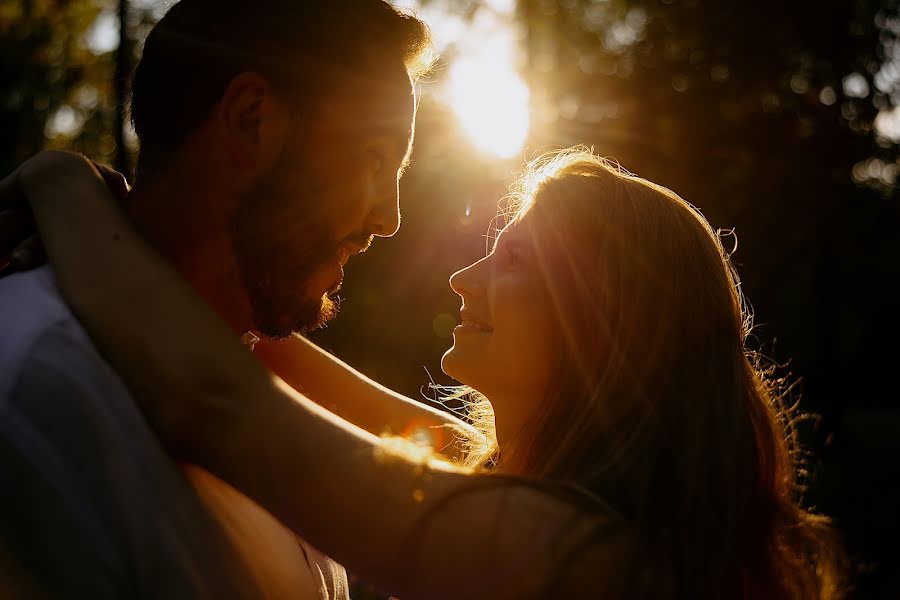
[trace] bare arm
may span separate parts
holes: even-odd
[[[346,420],[376,435],[386,434],[425,437],[435,449],[454,459],[461,459],[464,449],[457,442],[461,436],[470,437],[481,435],[465,422],[444,411],[429,407],[379,384],[299,335],[277,341],[262,340],[256,344],[254,353],[282,379],[305,396]]]
[[[70,183],[63,192],[45,177],[22,177],[59,282],[75,311],[99,347],[127,383],[164,442],[179,456],[201,465],[253,497],[295,531],[366,580],[401,598],[533,598],[556,565],[548,557],[558,555],[572,535],[597,521],[582,516],[569,505],[529,486],[501,483],[497,478],[466,473],[439,463],[394,455],[382,440],[316,405],[273,376],[243,348],[229,329],[176,273],[134,233],[123,215],[116,210],[101,179],[76,161],[63,162]]]

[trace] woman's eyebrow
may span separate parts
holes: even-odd
[[[396,135],[395,140],[398,154],[402,155],[402,160],[399,171],[401,177],[408,169],[411,163],[414,142],[414,138],[411,132],[407,130],[405,133]]]
[[[521,251],[529,251],[531,248],[531,244],[525,239],[519,236],[504,234],[497,238],[494,248],[495,250],[502,245],[505,248],[509,248]]]

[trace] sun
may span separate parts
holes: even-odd
[[[449,95],[450,104],[462,128],[476,147],[499,158],[510,159],[521,151],[527,137],[529,124],[529,89],[515,70],[506,52],[493,52],[485,49],[479,53],[457,58],[450,67],[449,78]]]

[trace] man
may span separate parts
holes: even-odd
[[[335,314],[331,295],[340,287],[345,261],[366,249],[374,236],[389,237],[399,228],[398,178],[411,148],[415,104],[411,84],[425,58],[429,41],[425,25],[378,0],[310,3],[285,0],[182,0],[151,30],[133,80],[131,111],[140,146],[136,183],[125,205],[133,223],[240,335],[251,330],[274,338],[320,326]],[[346,598],[348,585],[342,568],[296,538],[256,504],[205,472],[173,464],[152,434],[119,378],[94,347],[59,295],[52,272],[46,267],[0,279],[0,479],[3,491],[0,536],[23,581],[34,581],[53,597]]]

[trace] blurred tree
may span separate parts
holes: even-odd
[[[126,0],[118,0],[117,15],[119,34],[119,42],[116,50],[114,84],[115,116],[113,129],[116,142],[116,152],[114,165],[117,170],[130,176],[132,172],[131,158],[126,140],[126,101],[130,84],[130,78],[133,71],[134,51],[129,22],[130,10],[130,2]]]
[[[4,0],[0,5],[0,72],[4,85],[0,92],[0,170],[8,172],[30,155],[43,148],[60,148],[80,152],[129,172],[135,145],[122,110],[128,83],[139,49],[133,40],[142,39],[159,14],[163,2],[144,0],[136,6],[125,0]],[[120,31],[125,31],[124,44],[120,44]]]
[[[88,125],[98,104],[102,102],[104,77],[102,59],[87,48],[87,37],[101,9],[101,0],[13,0],[0,3],[0,78],[4,83],[0,93],[0,130],[3,143],[0,147],[0,170],[6,172],[49,142],[59,144],[64,139]],[[88,126],[86,137],[90,137],[94,130]]]

